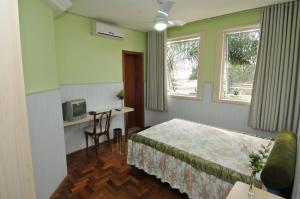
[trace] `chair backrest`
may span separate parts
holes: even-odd
[[[109,133],[110,124],[111,114],[112,111],[111,110],[107,111],[98,113],[94,112],[89,112],[90,115],[93,115],[93,132],[96,133],[97,125],[99,125],[100,129],[100,134],[107,133],[105,132]]]

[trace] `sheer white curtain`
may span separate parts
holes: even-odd
[[[165,65],[165,52],[166,36],[166,32],[161,32],[154,31],[150,32],[147,32],[147,68],[146,91],[146,108],[153,110],[162,111],[167,111],[167,102],[166,98],[167,94],[166,84]]]
[[[266,7],[263,14],[260,43],[255,75],[249,118],[249,126],[254,128],[272,131],[290,130],[296,133],[298,128],[298,122],[300,115],[300,42],[300,5],[299,0],[296,1],[273,5]]]

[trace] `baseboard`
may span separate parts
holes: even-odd
[[[65,184],[68,178],[68,175],[64,177],[64,178],[54,192],[51,194],[50,199],[55,197],[56,194],[58,194],[58,191],[63,184]]]

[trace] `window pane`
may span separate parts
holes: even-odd
[[[259,29],[252,29],[247,31],[235,32],[231,32],[226,34],[224,40],[225,46],[225,52],[223,73],[224,71],[223,78],[222,99],[243,101],[250,102],[251,98],[253,83],[254,76],[256,63],[259,40]]]
[[[167,67],[168,93],[174,95],[179,95],[195,97],[197,96],[197,85],[199,56],[199,51],[200,37],[196,37],[198,38],[186,39],[178,41],[171,41],[167,43]]]

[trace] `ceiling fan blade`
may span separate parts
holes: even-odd
[[[174,26],[181,26],[185,25],[186,22],[179,20],[168,20],[169,27]]]
[[[169,12],[173,6],[174,4],[174,2],[173,1],[165,0],[161,1],[163,0],[159,0],[160,7],[158,11],[158,12],[167,16],[168,16]]]

